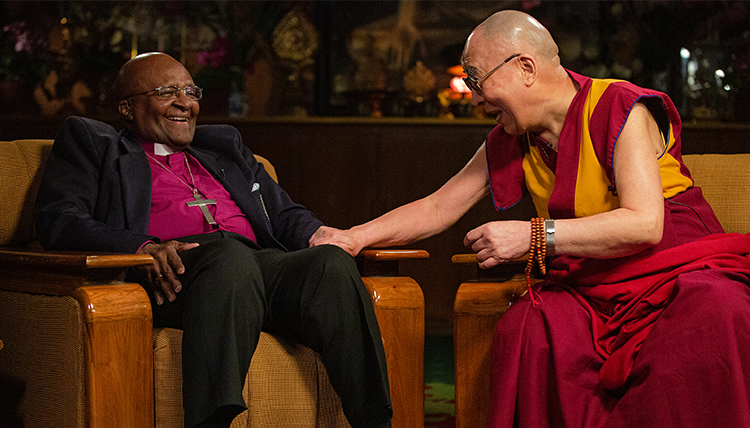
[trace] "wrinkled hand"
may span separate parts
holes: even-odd
[[[477,260],[481,268],[485,269],[519,258],[527,252],[530,244],[530,226],[528,222],[516,221],[499,221],[487,223],[467,233],[464,239],[464,245],[470,248],[477,253]]]
[[[180,252],[197,247],[199,243],[185,243],[177,241],[169,241],[159,244],[151,243],[144,245],[136,254],[148,254],[152,256],[154,260],[153,265],[141,267],[140,270],[146,282],[151,285],[154,296],[158,305],[164,304],[164,296],[171,302],[176,299],[176,293],[181,291],[182,285],[177,276],[185,273],[185,268],[179,255]]]
[[[321,226],[313,235],[310,239],[309,244],[311,247],[326,244],[335,245],[347,251],[350,255],[355,256],[361,251],[362,247],[357,243],[353,232],[346,230],[342,230],[326,226]]]

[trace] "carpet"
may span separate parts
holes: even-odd
[[[454,376],[453,343],[451,336],[426,336],[425,341],[425,428],[455,428],[455,399]]]

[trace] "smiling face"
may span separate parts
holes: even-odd
[[[560,67],[557,46],[548,31],[534,18],[523,12],[511,10],[504,10],[494,14],[478,26],[467,39],[462,56],[462,63],[467,74],[478,79],[502,64],[508,58],[512,58],[486,78],[481,84],[482,92],[472,91],[472,102],[475,106],[483,108],[488,115],[495,117],[497,122],[502,125],[506,133],[515,135],[543,130],[545,118],[548,112],[544,109],[550,90],[556,89],[545,85],[541,76],[548,78],[550,73],[564,72]]]
[[[124,66],[118,79],[118,90],[123,97],[118,106],[119,112],[126,121],[129,129],[142,139],[151,142],[164,144],[175,150],[184,150],[192,142],[198,113],[200,109],[198,101],[189,98],[180,90],[177,97],[170,99],[160,99],[151,92],[143,93],[158,87],[173,85],[181,88],[194,84],[189,73],[182,64],[166,54],[147,54],[132,59]]]
[[[516,92],[518,81],[518,57],[515,57],[491,74],[481,83],[482,92],[472,91],[472,104],[476,107],[482,107],[488,115],[495,117],[496,121],[503,126],[507,133],[514,134],[518,132],[517,118],[514,113],[514,101],[522,95]],[[462,58],[462,62],[467,73],[473,77],[480,78],[496,67],[506,59],[518,53],[512,47],[502,46],[495,40],[485,38],[481,30],[473,33],[469,38],[466,43]]]

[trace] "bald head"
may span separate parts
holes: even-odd
[[[463,63],[471,53],[470,48],[479,45],[501,52],[500,56],[523,52],[536,54],[539,60],[550,62],[559,63],[558,47],[550,34],[545,27],[534,18],[526,13],[514,10],[504,10],[495,13],[478,26],[469,37],[466,43],[462,60]]]
[[[131,95],[152,89],[157,86],[151,86],[150,80],[159,75],[162,70],[170,69],[175,67],[184,69],[183,65],[168,54],[156,52],[140,54],[127,62],[121,67],[116,78],[115,85],[116,94],[119,100],[126,98]]]
[[[495,13],[477,27],[481,30],[484,37],[490,39],[505,39],[509,45],[519,49],[530,48],[540,55],[542,59],[551,60],[558,54],[558,47],[547,29],[533,17],[523,12],[512,10],[508,10]]]

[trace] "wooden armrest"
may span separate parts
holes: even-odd
[[[367,260],[381,261],[394,260],[419,259],[425,259],[429,257],[429,253],[425,250],[403,249],[365,249],[359,254]]]
[[[494,267],[487,269],[482,269],[477,266],[476,276],[479,281],[505,282],[513,279],[520,275],[525,276],[524,270],[528,261],[528,253],[516,259],[502,263]],[[477,264],[476,254],[457,254],[451,257],[451,261],[456,264]],[[538,269],[535,264],[535,270],[531,276],[538,276]]]
[[[476,254],[457,254],[451,257],[451,261],[454,263],[477,263]],[[528,259],[528,253],[518,258],[505,263],[510,264],[516,265],[522,263],[527,263]]]
[[[424,298],[421,288],[412,278],[398,275],[398,261],[403,260],[429,258],[429,252],[422,250],[390,249],[365,249],[356,258],[374,308],[385,349],[394,415],[392,423],[394,427],[416,427],[424,425]]]
[[[455,296],[453,317],[454,327],[455,401],[456,422],[459,427],[485,426],[490,400],[490,371],[493,339],[497,323],[501,317],[517,299],[528,291],[525,271],[528,255],[489,269],[482,269],[477,266],[476,254],[460,254],[452,257],[453,263],[474,263],[477,267],[477,280],[462,282]],[[540,280],[533,278],[532,284]]]
[[[125,268],[153,264],[153,258],[148,255],[76,252],[68,251],[53,251],[31,248],[3,247],[0,251],[0,276],[4,279],[0,284],[0,289],[44,294],[71,295],[77,287],[82,285],[115,283],[123,280]]]
[[[29,247],[18,248],[2,247],[0,251],[0,289],[11,292],[65,296],[70,296],[78,302],[81,312],[81,319],[85,324],[83,342],[84,350],[85,391],[86,397],[85,410],[88,427],[128,426],[154,428],[152,314],[148,294],[139,284],[123,282],[126,268],[154,263],[152,257],[147,255],[51,251]]]
[[[425,250],[403,249],[365,249],[356,257],[360,273],[364,276],[398,276],[398,262],[404,260],[425,259],[429,257],[429,253]]]

